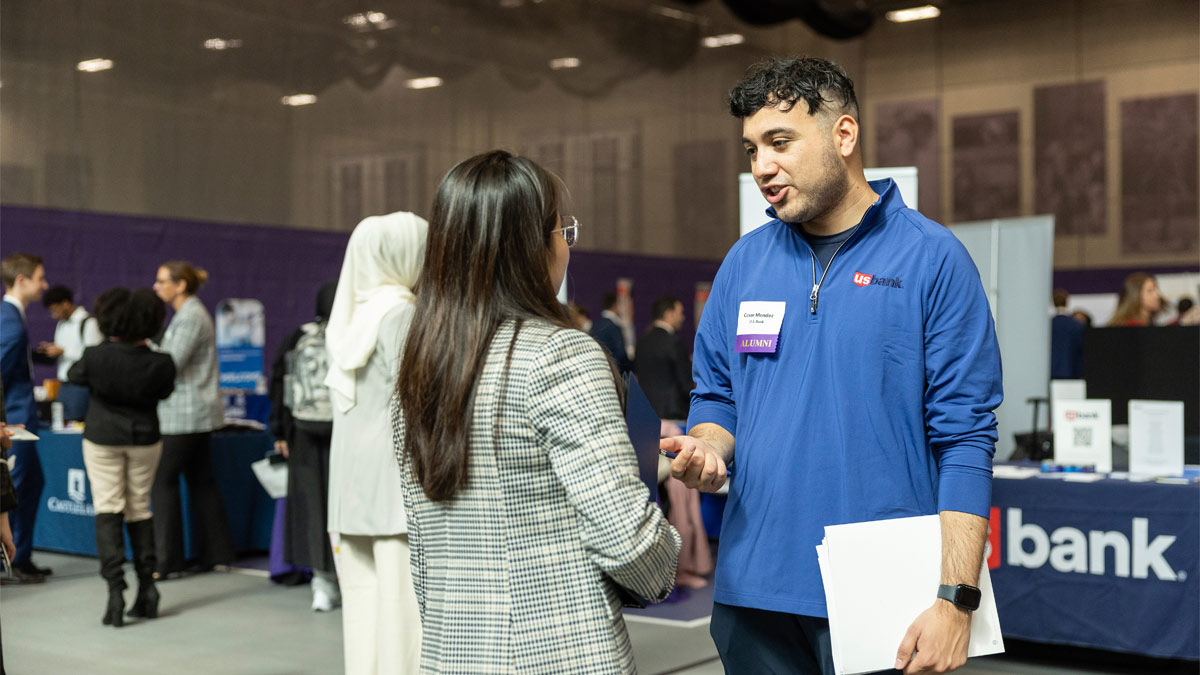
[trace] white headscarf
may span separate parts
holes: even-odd
[[[411,289],[418,279],[425,252],[428,222],[412,213],[399,212],[366,218],[356,227],[349,240],[326,332],[326,343],[330,356],[330,366],[325,382],[331,389],[342,395],[341,413],[351,409],[356,401],[355,371],[365,365],[376,347],[381,321],[390,311],[404,304],[415,305],[415,298]]]

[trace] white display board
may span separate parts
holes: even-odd
[[[1047,315],[1052,289],[1054,217],[1047,215],[959,224],[948,227],[964,245],[978,269],[992,311],[1002,358],[1004,401],[996,412],[998,428],[997,459],[1007,459],[1015,447],[1014,434],[1030,431],[1031,409],[1026,399],[1046,396],[1050,365],[1050,320]]]
[[[1128,412],[1130,443],[1129,448],[1129,470],[1131,474],[1158,476],[1182,476],[1184,469],[1184,403],[1180,401],[1163,401],[1129,400]]]
[[[771,206],[763,196],[751,173],[742,173],[738,175],[740,236],[743,236],[769,221],[769,217],[764,212]],[[895,181],[905,203],[909,208],[917,209],[918,180],[916,167],[865,168],[864,172],[868,181],[891,178]]]
[[[868,168],[863,170],[868,181],[881,180],[889,177],[894,180],[905,204],[911,209],[919,210],[918,197],[918,172],[917,167],[885,167],[881,168]]]

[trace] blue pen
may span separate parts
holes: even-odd
[[[670,459],[674,459],[677,457],[677,453],[671,452],[666,450],[660,449],[659,452],[661,456],[666,457]]]

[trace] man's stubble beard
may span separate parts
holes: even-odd
[[[822,172],[817,182],[807,187],[806,200],[796,203],[797,213],[781,213],[781,220],[788,223],[798,225],[809,222],[827,214],[840,204],[849,191],[850,185],[848,173],[840,158],[831,144],[823,154]],[[800,186],[795,186],[794,190],[799,191]],[[785,208],[785,212],[792,209]]]

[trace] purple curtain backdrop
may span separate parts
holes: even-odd
[[[211,280],[197,294],[211,313],[218,301],[227,298],[258,298],[266,308],[266,361],[268,369],[276,347],[287,333],[314,315],[316,290],[326,281],[337,279],[348,234],[148,217],[6,206],[0,207],[1,255],[20,251],[43,256],[49,284],[62,284],[73,290],[76,303],[90,308],[96,297],[108,288],[120,285],[134,288],[151,286],[158,266],[167,260],[184,259],[208,271]],[[55,322],[39,304],[28,311],[32,343],[52,340]],[[51,368],[38,366],[36,379],[55,376]]]
[[[699,260],[591,252],[573,253],[567,273],[568,293],[572,300],[587,309],[593,321],[599,318],[603,295],[609,291],[615,291],[617,278],[633,279],[634,318],[637,335],[641,334],[652,324],[651,305],[658,296],[673,295],[682,301],[687,317],[680,335],[691,352],[694,335],[696,317],[692,315],[697,282],[712,282],[720,264],[720,260]]]
[[[1118,293],[1122,287],[1126,276],[1135,272],[1142,272],[1157,276],[1166,274],[1193,273],[1200,271],[1195,265],[1188,266],[1147,266],[1127,268],[1085,269],[1055,270],[1053,274],[1053,287],[1062,288],[1073,294]]]
[[[210,281],[198,294],[210,311],[224,298],[258,298],[266,309],[266,364],[271,364],[277,345],[292,329],[313,317],[317,289],[326,281],[338,278],[348,234],[341,233],[0,205],[0,257],[19,251],[43,256],[49,283],[71,287],[77,303],[90,308],[97,295],[113,286],[150,287],[159,264],[171,259],[186,259],[210,272]],[[639,333],[651,324],[650,305],[656,297],[666,294],[678,296],[690,314],[697,282],[712,282],[720,261],[679,259],[573,251],[568,273],[571,298],[588,309],[594,319],[599,316],[602,294],[615,288],[618,276],[634,279],[635,320]],[[52,340],[55,323],[40,303],[28,312],[32,342]],[[689,316],[682,335],[690,346],[694,330],[694,317]],[[50,367],[37,366],[36,379],[55,376]]]

